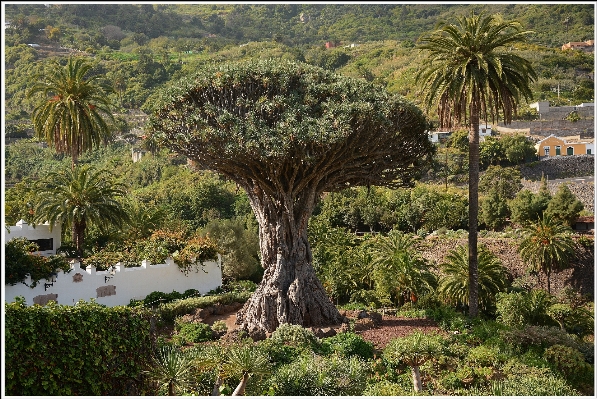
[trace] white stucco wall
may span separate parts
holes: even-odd
[[[38,252],[38,254],[45,256],[54,255],[56,254],[56,250],[61,246],[61,226],[59,225],[54,226],[50,232],[50,225],[47,223],[35,226],[29,225],[23,220],[21,220],[14,226],[10,226],[4,230],[5,237],[4,241],[5,243],[16,237],[24,237],[30,240],[46,239],[53,238],[53,249],[51,250]]]
[[[23,296],[27,304],[31,306],[35,303],[44,304],[51,299],[62,305],[72,305],[81,300],[89,302],[92,297],[99,303],[109,306],[128,305],[131,299],[143,299],[153,291],[160,291],[168,294],[174,291],[181,293],[189,289],[197,289],[202,295],[222,285],[221,257],[216,261],[208,261],[199,272],[189,272],[187,276],[181,271],[171,258],[167,259],[165,264],[151,265],[145,260],[140,267],[124,268],[117,264],[113,273],[106,271],[97,271],[93,268],[82,269],[79,262],[73,263],[69,273],[59,272],[54,282],[41,280],[35,288],[31,288],[22,283],[13,286],[5,285],[5,301],[12,302],[16,296]],[[29,277],[26,282],[30,285],[31,281]],[[45,283],[51,284],[46,287]]]

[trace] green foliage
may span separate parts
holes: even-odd
[[[543,356],[553,367],[557,371],[567,378],[571,378],[576,380],[588,377],[593,375],[591,365],[585,361],[585,357],[579,350],[560,344],[555,344],[545,350]],[[587,382],[591,382],[593,378],[589,378]]]
[[[587,363],[592,363],[594,358],[594,344],[584,342],[574,335],[569,334],[557,327],[527,325],[520,328],[501,331],[500,335],[504,341],[513,346],[520,353],[537,348],[543,350],[554,345],[564,345],[579,350],[584,356]]]
[[[335,353],[345,357],[356,356],[363,360],[368,360],[373,358],[373,344],[365,340],[358,334],[351,332],[344,332],[328,338],[324,338],[322,341],[322,345],[328,348],[325,352]]]
[[[450,303],[467,305],[469,298],[468,246],[458,246],[456,249],[451,251],[446,257],[446,263],[440,265],[444,274],[439,283],[438,293]],[[507,284],[507,274],[505,269],[499,260],[493,253],[483,246],[480,246],[478,254],[478,279],[479,305],[481,309],[489,310],[495,304],[495,296],[506,288]]]
[[[560,184],[556,193],[550,201],[544,213],[554,219],[570,226],[574,225],[584,207],[583,205],[570,190],[566,184]]]
[[[506,379],[499,382],[493,383],[491,395],[502,396],[577,396],[580,392],[574,389],[562,378],[553,374],[548,370],[531,367],[525,367],[508,376]]]
[[[159,316],[167,323],[173,323],[176,317],[191,313],[197,309],[212,306],[218,303],[223,304],[230,304],[236,302],[245,303],[252,294],[248,292],[240,292],[238,293],[226,293],[218,295],[214,295],[201,297],[193,297],[173,302],[172,303],[160,304],[157,310]]]
[[[184,247],[177,253],[173,253],[173,259],[180,269],[186,273],[193,271],[198,272],[203,262],[216,259],[218,258],[219,249],[215,243],[207,237],[196,237],[189,240]]]
[[[33,288],[43,279],[50,280],[57,272],[61,270],[65,273],[69,272],[71,267],[68,261],[62,255],[54,255],[47,257],[31,253],[38,251],[39,247],[35,244],[22,237],[16,237],[5,243],[4,250],[4,280],[6,284],[15,285],[19,283],[25,283],[27,276],[31,276],[31,283],[30,287]]]
[[[468,130],[464,129],[456,129],[450,136],[447,143],[447,147],[455,148],[463,152],[468,152],[469,144],[468,134],[469,134]]]
[[[514,168],[497,166],[491,166],[480,176],[479,187],[480,192],[488,192],[493,189],[497,191],[498,195],[502,198],[508,200],[512,199],[523,187],[521,181],[521,176],[520,171]]]
[[[510,211],[506,199],[500,196],[497,189],[491,189],[481,202],[481,211],[479,217],[479,221],[484,224],[489,228],[496,230],[501,229],[506,224]]]
[[[190,352],[183,352],[178,348],[170,346],[164,346],[157,349],[157,353],[154,357],[154,363],[152,368],[147,373],[150,379],[158,384],[158,388],[166,391],[169,395],[173,395],[184,392],[190,388],[194,381],[193,359]]]
[[[395,366],[402,364],[413,366],[419,366],[438,355],[442,347],[442,337],[434,333],[425,334],[420,331],[416,331],[404,337],[392,339],[383,351],[383,359]]]
[[[36,137],[45,141],[58,152],[71,154],[73,166],[77,161],[79,155],[101,144],[106,144],[111,138],[111,132],[105,120],[114,120],[106,92],[112,90],[97,81],[102,78],[101,74],[85,78],[94,65],[83,58],[70,56],[66,66],[62,66],[55,59],[46,73],[36,79],[28,93],[30,97],[38,93],[42,93],[43,97],[38,106],[33,110],[32,117]]]
[[[375,284],[375,289],[378,297],[382,303],[402,304],[409,301],[416,302],[418,297],[433,291],[437,284],[436,277],[431,271],[431,266],[421,257],[416,252],[417,242],[415,238],[397,231],[392,231],[386,236],[379,236],[372,242],[373,260],[371,264],[373,267],[372,278]]]
[[[33,220],[39,223],[49,222],[51,226],[60,223],[63,229],[71,228],[73,233],[73,240],[76,246],[79,258],[83,256],[83,241],[86,229],[90,225],[95,225],[104,230],[111,226],[121,226],[130,219],[118,199],[126,195],[126,190],[124,185],[115,181],[114,176],[106,169],[98,169],[91,165],[81,165],[73,168],[66,168],[58,172],[49,173],[39,184],[36,188],[36,201]]]
[[[46,306],[27,306],[21,301],[5,304],[5,335],[6,395],[48,396],[57,395],[61,396],[80,395],[88,396],[109,395],[120,395],[125,392],[128,378],[136,378],[151,363],[150,314],[144,310],[120,306],[110,307],[82,301],[72,306],[59,305],[51,303]],[[141,393],[145,388],[137,384],[137,388]]]
[[[527,189],[525,189],[518,192],[515,198],[508,203],[510,209],[512,222],[525,226],[528,226],[530,223],[542,218],[543,213],[548,206],[551,196],[546,196],[541,193],[535,194]]]
[[[550,276],[552,272],[560,271],[569,266],[569,263],[574,254],[574,243],[571,237],[571,230],[559,220],[547,214],[547,210],[543,218],[525,228],[523,232],[524,238],[518,247],[518,251],[522,259],[529,267],[532,271],[536,272],[543,271],[547,276],[547,284],[548,292],[550,292]]]
[[[257,281],[260,276],[259,241],[258,232],[256,228],[249,229],[245,226],[245,222],[240,218],[232,219],[216,219],[209,221],[202,231],[205,235],[210,237],[223,252],[222,259],[223,268],[222,272],[225,279],[232,279],[232,280],[253,278]]]
[[[506,159],[510,164],[517,165],[536,159],[536,150],[533,142],[523,135],[506,135],[500,139],[500,142],[504,151]]]
[[[212,328],[208,324],[202,323],[175,323],[177,331],[173,337],[174,342],[180,345],[184,345],[188,343],[198,343],[212,340]]]
[[[521,292],[499,293],[497,296],[497,320],[506,325],[512,327],[521,327],[527,324],[534,324],[547,325],[551,324],[550,319],[547,314],[548,308],[553,304],[554,298],[544,290],[532,290],[529,292]]]
[[[269,339],[280,344],[295,345],[299,347],[312,347],[318,344],[319,340],[312,332],[299,325],[282,323],[278,326]]]
[[[267,382],[268,390],[272,395],[279,396],[342,396],[346,395],[355,396],[361,395],[365,388],[367,383],[369,368],[367,364],[356,357],[347,358],[335,355],[328,357],[323,357],[316,355],[306,354],[290,364],[284,365],[276,370]]]

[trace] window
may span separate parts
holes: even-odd
[[[48,239],[29,240],[29,241],[38,245],[39,249],[39,251],[50,251],[54,249],[53,246],[53,237]]]
[[[550,152],[550,148],[549,146],[545,146],[544,149],[544,154],[545,156],[549,156]]]
[[[589,148],[587,148],[587,154],[590,155],[591,155],[591,149]]]
[[[556,156],[561,155],[561,146],[555,146],[555,150]]]

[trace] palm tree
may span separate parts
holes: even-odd
[[[385,298],[392,297],[398,298],[401,303],[407,299],[416,302],[418,297],[425,293],[433,291],[436,285],[436,277],[430,270],[430,265],[413,251],[419,246],[417,240],[410,236],[396,231],[392,231],[385,237],[379,237],[373,245],[372,275],[378,295]]]
[[[447,127],[469,123],[469,244],[470,314],[475,317],[478,312],[478,261],[477,245],[478,209],[479,152],[479,126],[481,114],[487,121],[489,115],[495,123],[496,117],[501,116],[506,123],[510,123],[522,97],[528,100],[532,97],[530,85],[537,77],[529,61],[510,52],[513,45],[524,40],[529,32],[522,30],[518,22],[505,22],[497,15],[491,16],[477,15],[473,14],[469,17],[458,17],[458,25],[443,23],[434,32],[421,38],[420,49],[428,50],[429,54],[416,78],[424,92],[424,100],[428,108],[437,104],[440,126]]]
[[[449,252],[446,258],[446,262],[442,263],[440,266],[444,275],[440,280],[438,288],[440,295],[449,300],[458,303],[470,306],[469,302],[470,280],[468,276],[468,249],[462,245]],[[506,278],[507,274],[505,269],[495,255],[485,247],[481,246],[478,252],[478,276],[479,304],[481,308],[487,309],[494,300],[496,294],[506,288],[507,281]]]
[[[103,230],[112,225],[120,226],[130,220],[118,198],[126,195],[125,185],[113,181],[111,173],[106,170],[97,170],[89,165],[83,165],[48,174],[45,180],[40,182],[36,189],[37,202],[34,210],[33,221],[37,223],[49,222],[51,227],[58,223],[72,228],[72,238],[77,250],[77,256],[82,257],[85,230],[89,224],[95,224]]]
[[[83,59],[70,56],[64,68],[56,61],[48,75],[29,89],[28,98],[37,93],[42,93],[45,97],[33,110],[32,119],[37,139],[43,139],[58,152],[71,154],[73,168],[76,163],[80,154],[102,144],[106,144],[111,138],[111,131],[104,118],[114,121],[107,96],[107,92],[112,90],[98,82],[100,75],[84,78],[93,66]]]
[[[536,272],[541,271],[545,273],[547,278],[547,288],[549,294],[550,292],[550,276],[553,271],[559,271],[565,268],[574,254],[574,243],[571,236],[571,229],[566,225],[545,213],[543,217],[523,230],[524,239],[518,247],[518,251],[523,261],[529,265]]]
[[[169,396],[174,396],[176,391],[181,389],[183,390],[188,387],[193,383],[193,354],[181,352],[179,349],[171,346],[165,346],[157,350],[157,354],[154,358],[155,364],[151,371],[146,372],[149,376],[151,380],[158,382],[159,385],[167,388]]]

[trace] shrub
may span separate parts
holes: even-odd
[[[507,354],[500,352],[499,348],[484,346],[486,345],[481,345],[470,349],[466,360],[470,364],[477,366],[483,367],[492,366],[496,367],[504,363],[507,359]]]
[[[346,357],[353,356],[357,356],[363,360],[372,359],[373,357],[373,344],[365,340],[358,334],[351,332],[346,332],[344,333],[340,333],[332,337],[323,339],[323,344],[329,348],[329,351]]]
[[[497,320],[509,327],[520,327],[525,324],[530,324],[549,325],[553,323],[552,319],[547,314],[547,310],[553,302],[553,297],[544,290],[533,290],[529,292],[522,292],[500,293],[497,296]]]
[[[556,370],[569,380],[576,382],[581,382],[590,383],[593,378],[592,366],[586,362],[583,354],[578,350],[564,345],[556,344],[546,349],[543,356],[552,366]]]
[[[540,375],[531,374],[518,377],[510,377],[498,384],[494,384],[493,389],[493,395],[498,396],[579,396],[579,392],[569,386],[564,379],[558,377],[553,375]]]
[[[215,332],[221,333],[219,332],[225,333],[228,329],[227,325],[226,324],[223,320],[219,320],[217,321],[216,321],[212,324],[211,329]]]
[[[593,363],[593,344],[589,343],[583,342],[573,335],[567,333],[557,327],[533,326],[525,326],[524,328],[499,332],[505,342],[516,347],[522,352],[533,348],[544,349],[550,346],[558,344],[564,345],[573,348],[578,349],[585,356],[585,360],[589,363]]]
[[[208,296],[183,299],[170,303],[160,304],[157,310],[160,317],[167,323],[173,323],[176,317],[191,313],[200,308],[204,308],[218,304],[230,304],[236,302],[242,303],[247,301],[251,294],[247,292],[240,293],[226,293],[219,295]]]
[[[12,239],[5,244],[4,262],[4,268],[5,282],[11,285],[15,285],[21,282],[24,282],[28,274],[31,278],[31,288],[37,286],[38,282],[43,279],[49,279],[61,269],[66,274],[70,269],[70,263],[62,256],[58,255],[47,257],[32,254],[30,253],[40,250],[36,243],[32,243],[25,238],[18,237]]]
[[[270,394],[277,396],[333,396],[348,395],[357,396],[362,394],[367,384],[369,365],[354,357],[348,358],[335,355],[328,357],[306,354],[290,364],[281,366],[267,382]]]
[[[211,327],[207,324],[203,323],[181,323],[177,328],[177,332],[174,338],[176,342],[181,344],[192,343],[206,342],[212,339],[212,331]]]
[[[279,342],[275,341],[268,337],[267,339],[260,341],[257,343],[264,351],[268,356],[271,362],[275,365],[280,366],[278,365],[288,364],[296,360],[301,354],[304,348],[299,348],[295,346],[287,345],[280,345]]]
[[[391,382],[386,380],[382,380],[373,384],[368,385],[367,388],[363,391],[362,396],[408,396],[412,395],[412,387],[405,387],[398,383]]]
[[[282,323],[278,327],[271,335],[271,340],[280,344],[287,344],[308,347],[312,347],[318,343],[318,338],[314,335],[312,331],[308,330],[301,326],[292,324]]]
[[[145,388],[135,381],[151,362],[152,347],[150,335],[150,313],[143,309],[120,306],[108,307],[93,302],[89,303],[82,301],[73,306],[59,305],[51,302],[46,306],[26,306],[23,300],[5,304],[5,395],[46,396],[65,396],[78,395],[89,396],[122,395],[132,385],[141,392]]]

